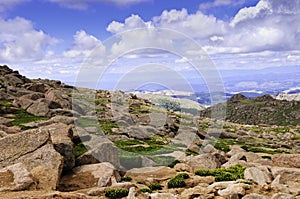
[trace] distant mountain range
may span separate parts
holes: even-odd
[[[190,92],[165,90],[151,92],[149,91],[135,91],[134,93],[141,96],[144,95],[154,94],[160,96],[167,96],[175,98],[192,100],[197,102],[202,105],[207,106],[213,105],[211,103],[211,96],[214,95],[219,94],[219,95],[224,97],[224,101],[228,100],[233,96],[237,94],[241,94],[248,98],[253,98],[258,97],[264,95],[270,95],[277,99],[287,99],[291,98],[289,96],[292,98],[299,99],[295,96],[299,96],[300,92],[300,90],[296,88],[295,89],[291,89],[279,92],[280,91],[266,91],[246,90],[238,92],[215,93],[199,92],[194,93]],[[281,96],[277,98],[276,97],[276,96]]]

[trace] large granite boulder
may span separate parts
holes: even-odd
[[[49,131],[52,143],[56,151],[60,153],[64,158],[64,169],[67,170],[72,169],[75,165],[75,156],[73,150],[73,141],[72,143],[73,134],[72,127],[62,123],[58,123],[47,126],[42,128]]]
[[[108,186],[121,180],[121,178],[118,172],[115,167],[111,164],[107,162],[102,163],[88,165],[85,165],[74,168],[72,172],[62,177],[59,188],[62,191],[73,191],[81,189],[90,188],[99,186],[103,187],[103,183],[106,179],[106,185]]]
[[[4,168],[0,170],[0,192],[5,191],[17,191],[26,190],[35,185],[35,181],[33,179],[31,174],[27,170],[25,165],[21,163],[18,163]]]
[[[58,186],[62,171],[64,163],[64,160],[62,156],[56,151],[55,150],[51,144],[46,144],[46,145],[42,147],[31,153],[27,154],[15,161],[17,162],[21,162],[25,164],[28,170],[37,181],[38,183],[37,187],[38,189],[49,190],[56,190],[57,186]]]
[[[94,164],[97,163],[105,162],[109,162],[117,168],[121,167],[120,166],[120,160],[118,154],[118,148],[115,146],[114,146],[112,142],[108,141],[103,141],[105,142],[100,143],[95,146],[88,145],[93,149],[91,149],[87,152],[80,156],[76,159],[76,165]]]
[[[60,105],[60,108],[67,109],[72,109],[71,98],[63,92],[59,90],[49,89],[45,94],[45,98],[50,101],[52,101]]]
[[[272,156],[272,160],[274,164],[274,166],[285,167],[296,168],[300,168],[300,154],[276,154]]]
[[[33,129],[35,130],[30,130],[17,134],[10,135],[0,139],[1,152],[0,155],[0,168],[10,165],[15,162],[21,157],[27,154],[29,154],[33,152],[39,148],[46,143],[49,139],[49,135],[48,131],[40,129]]]
[[[43,98],[41,99],[39,99],[35,101],[27,108],[27,112],[36,116],[44,116],[42,117],[48,116],[50,110],[49,107],[49,102]]]
[[[160,167],[150,167],[134,168],[127,171],[125,176],[129,176],[136,182],[147,182],[151,180],[159,181],[163,181],[171,178],[175,176],[176,175],[176,171],[175,170],[168,167],[162,166],[158,166]]]
[[[217,158],[214,155],[210,154],[200,154],[202,155],[192,156],[188,156],[181,162],[185,163],[194,169],[213,169],[220,168],[221,164]]]

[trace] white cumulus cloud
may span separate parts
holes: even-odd
[[[81,59],[88,56],[95,50],[96,47],[99,52],[99,48],[102,53],[106,52],[105,51],[105,48],[100,40],[99,40],[95,37],[86,33],[84,30],[80,30],[79,32],[78,30],[74,36],[74,43],[72,47],[68,50],[63,52],[63,54],[65,57],[72,58],[76,58],[76,57]]]
[[[17,17],[13,19],[5,20],[0,18],[0,61],[5,62],[26,61],[43,59],[48,53],[47,47],[51,46],[58,42],[58,40],[48,35],[40,30],[36,30],[33,26],[32,22],[23,18]]]

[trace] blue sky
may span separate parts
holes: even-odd
[[[59,79],[66,82],[74,82],[87,57],[91,55],[95,49],[101,49],[102,57],[114,55],[120,51],[132,48],[132,43],[137,43],[142,47],[151,44],[176,44],[176,36],[161,35],[155,31],[150,38],[148,29],[163,28],[175,31],[198,43],[201,48],[213,62],[217,70],[237,70],[250,69],[255,70],[283,66],[300,66],[300,1],[293,0],[268,0],[190,0],[186,1],[180,0],[76,0],[1,0],[0,5],[0,64],[6,64],[30,77],[38,77],[54,79]],[[151,63],[163,64],[182,74],[191,74],[188,59],[183,56],[179,57],[163,52],[146,50],[142,52],[130,52],[112,64],[110,72],[121,76],[130,71],[135,64],[141,65]],[[124,35],[123,32],[137,29],[142,27],[146,31],[136,35]],[[108,48],[106,42],[110,37],[115,37],[114,43]],[[192,52],[194,57],[199,56],[196,52]],[[188,45],[185,52],[189,52]]]

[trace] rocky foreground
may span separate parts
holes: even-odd
[[[90,198],[109,198],[194,199],[233,199],[237,198],[250,199],[285,199],[300,198],[300,124],[285,122],[283,126],[261,122],[256,124],[225,122],[173,111],[161,106],[157,106],[148,100],[139,98],[134,95],[120,92],[96,91],[68,86],[58,81],[37,79],[31,80],[5,66],[0,66],[0,144],[1,148],[0,159],[0,198],[6,199],[17,198],[34,198],[38,199],[59,198],[81,199]],[[299,105],[296,101],[282,102],[268,98],[272,107],[262,113],[272,111],[277,113],[276,106],[283,105],[289,107],[287,111],[280,109],[280,114],[287,118],[297,114],[291,107]],[[235,108],[235,113],[241,115],[247,106],[247,112],[253,110],[260,113],[260,108],[253,108],[249,100],[234,96],[230,102]],[[260,98],[258,104],[263,104],[265,99]],[[262,119],[268,121],[264,113]],[[202,113],[209,113],[208,109]]]

